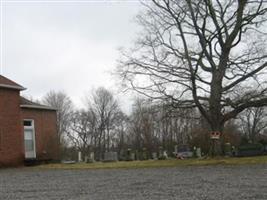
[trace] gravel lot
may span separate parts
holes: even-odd
[[[257,199],[267,200],[267,165],[254,165],[252,166],[223,166],[189,167],[166,168],[148,169],[133,169],[87,170],[39,170],[31,168],[0,170],[0,200],[24,199],[45,200],[113,200],[133,200],[131,199],[141,200],[145,199],[162,200],[172,199],[179,200],[203,200],[218,199],[249,200]]]

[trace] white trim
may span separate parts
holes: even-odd
[[[19,106],[22,108],[27,108],[36,109],[47,110],[56,111],[57,109],[51,107],[45,106],[39,105],[41,106],[37,105],[33,105],[23,104]]]
[[[16,86],[5,84],[0,84],[0,88],[6,88],[20,90],[25,90],[27,89],[21,86]]]

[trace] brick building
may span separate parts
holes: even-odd
[[[56,119],[56,110],[50,107],[38,104],[28,100],[20,96],[20,91],[25,90],[25,88],[18,84],[0,75],[0,166],[11,166],[22,165],[25,160],[57,160],[59,155],[59,146],[57,134]]]

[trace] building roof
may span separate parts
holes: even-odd
[[[27,88],[24,88],[24,87],[9,79],[1,75],[0,76],[0,88],[4,88],[18,90],[24,90]]]
[[[49,106],[43,105],[29,100],[23,97],[20,97],[20,107],[23,108],[34,109],[49,110],[53,110],[55,111],[56,109]]]
[[[29,100],[23,97],[20,97],[20,107],[23,108],[35,109],[50,110],[56,110],[56,109],[49,106],[43,105]],[[18,90],[20,91],[23,90],[27,89],[17,83],[1,75],[0,76],[0,88],[5,88],[7,89]]]

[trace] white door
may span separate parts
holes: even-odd
[[[25,158],[28,159],[32,159],[36,158],[35,138],[34,125],[34,121],[32,120],[24,120],[24,138],[25,154]]]

